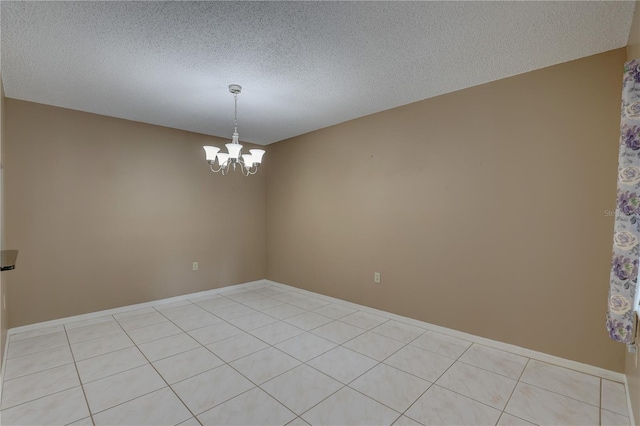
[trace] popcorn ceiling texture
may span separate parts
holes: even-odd
[[[1,2],[2,57],[1,68],[6,97],[53,105],[223,137],[232,136],[233,100],[226,87],[229,83],[239,83],[245,88],[239,98],[240,139],[250,142],[267,144],[386,109],[517,74],[625,46],[636,2],[189,2]]]

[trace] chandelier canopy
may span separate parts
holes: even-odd
[[[210,165],[211,171],[225,175],[229,172],[230,169],[236,170],[238,166],[245,177],[256,173],[261,162],[265,151],[261,149],[253,149],[249,150],[249,154],[241,154],[242,145],[239,142],[237,115],[237,95],[241,93],[242,87],[236,84],[231,84],[228,91],[234,95],[234,131],[231,143],[225,144],[228,153],[220,152],[220,148],[213,146],[203,146],[206,156],[206,160]],[[218,167],[216,167],[216,158]]]

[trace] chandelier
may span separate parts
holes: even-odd
[[[220,152],[219,148],[212,146],[203,146],[205,151],[206,159],[210,166],[211,171],[225,175],[232,169],[235,171],[238,166],[245,177],[256,173],[261,162],[265,151],[261,149],[253,149],[249,150],[249,154],[241,154],[242,145],[239,142],[237,115],[237,96],[242,90],[241,86],[236,84],[231,84],[228,91],[234,95],[234,132],[232,138],[232,142],[225,144],[228,153]],[[216,158],[217,160],[217,169],[216,166]]]

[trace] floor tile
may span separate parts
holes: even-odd
[[[310,426],[308,423],[301,418],[299,417],[297,417],[297,418],[288,423],[287,422],[287,426]]]
[[[264,313],[273,317],[277,319],[282,320],[292,317],[301,313],[305,312],[305,310],[301,308],[288,304],[283,304],[261,311]]]
[[[170,320],[183,330],[188,332],[196,329],[219,323],[223,321],[223,320],[208,312],[203,310],[203,312]]]
[[[206,347],[226,362],[231,362],[235,360],[259,351],[268,347],[269,345],[253,336],[247,333],[242,333],[208,345]]]
[[[79,360],[76,364],[82,383],[88,383],[115,374],[141,366],[148,364],[146,359],[136,347],[130,347],[80,361]]]
[[[222,321],[223,322],[216,323],[212,325],[196,329],[189,332],[191,336],[203,345],[206,345],[244,332],[242,330],[226,322]]]
[[[374,328],[382,324],[388,319],[377,315],[367,313],[362,311],[359,311],[352,314],[346,316],[340,319],[340,321],[363,329],[369,330]]]
[[[411,346],[406,346],[400,350],[386,360],[385,363],[392,366],[431,382],[434,382],[453,364],[454,360]]]
[[[210,311],[221,308],[227,306],[231,306],[233,305],[238,306],[239,304],[232,300],[228,299],[224,297],[218,297],[220,298],[211,299],[203,301],[195,302],[197,306],[198,306],[208,311]]]
[[[305,312],[300,314],[289,318],[284,321],[301,329],[308,331],[319,327],[333,321],[332,319],[323,316],[310,311]]]
[[[233,325],[245,331],[249,331],[275,322],[278,320],[260,312],[255,312],[247,315],[236,318],[228,321]]]
[[[38,352],[47,351],[59,347],[69,345],[65,332],[62,331],[15,341],[10,341],[7,352],[7,359],[8,359],[31,354]]]
[[[161,389],[116,406],[101,412],[93,416],[96,426],[101,425],[128,425],[132,426],[143,425],[176,425],[193,417],[188,410],[169,387]]]
[[[101,379],[84,385],[84,389],[91,412],[95,414],[122,403],[162,388],[166,386],[166,384],[151,365],[145,365]]]
[[[420,336],[410,343],[412,345],[449,358],[457,359],[471,346],[471,342],[459,339],[431,331],[427,331],[426,333]]]
[[[514,392],[505,409],[506,412],[515,416],[537,424],[570,425],[597,425],[599,422],[599,408],[562,395],[523,383],[518,383]]]
[[[630,421],[628,417],[616,413],[601,409],[601,426],[630,426]]]
[[[264,297],[243,302],[243,304],[251,308],[256,310],[261,311],[278,306],[283,304],[283,302],[276,299],[271,298],[267,297]]]
[[[535,360],[530,360],[525,369],[520,381],[576,399],[596,406],[600,406],[600,378]]]
[[[176,354],[200,347],[200,344],[188,335],[186,333],[182,333],[140,345],[139,348],[149,361],[153,362]]]
[[[187,304],[181,305],[159,310],[160,313],[167,318],[172,321],[181,318],[197,315],[204,314],[208,312],[201,307],[197,305],[189,303]]]
[[[142,327],[131,330],[126,333],[137,345],[184,332],[181,329],[171,322],[167,321],[152,325]]]
[[[356,312],[356,309],[347,307],[336,303],[332,303],[313,310],[313,312],[327,317],[335,320],[351,314]]]
[[[311,332],[318,336],[331,341],[337,344],[342,344],[365,332],[364,329],[338,321],[334,321],[313,330]]]
[[[65,331],[63,324],[55,326],[40,328],[35,329],[15,334],[8,334],[8,342],[13,342],[30,338],[37,337],[58,332],[62,332]]]
[[[500,350],[476,344],[473,344],[460,358],[461,361],[489,371],[509,377],[518,380],[527,363],[528,358],[513,354]]]
[[[304,420],[313,425],[347,425],[356,426],[360,425],[364,426],[377,425],[391,425],[401,414],[371,399],[352,389],[345,387],[301,416]]]
[[[67,425],[68,426],[94,426],[94,424],[91,418],[92,417],[86,417],[82,419],[81,419]]]
[[[169,384],[172,384],[212,369],[223,364],[223,361],[206,349],[201,347],[172,356],[153,363],[154,367]]]
[[[48,369],[72,363],[74,362],[69,346],[62,346],[47,351],[37,352],[32,354],[6,360],[4,380],[9,380]]]
[[[2,400],[1,409],[5,409],[55,393],[81,385],[74,364],[69,364],[10,380],[5,381],[3,385]]]
[[[601,407],[606,410],[611,411],[624,416],[628,416],[627,400],[625,388],[624,384],[602,379],[602,394]]]
[[[238,395],[256,386],[240,374],[227,365],[224,365],[175,384],[171,386],[181,399],[193,413],[197,415]]]
[[[123,318],[119,318],[117,319],[120,324],[125,331],[133,330],[133,329],[155,324],[167,321],[167,318],[154,310],[153,312],[150,312],[139,315],[131,316],[127,316]]]
[[[234,303],[234,305],[228,305],[213,309],[208,310],[213,314],[225,320],[229,320],[255,312],[255,310],[244,305],[238,303]]]
[[[384,364],[379,364],[361,376],[349,385],[351,388],[355,389],[377,401],[382,403],[399,412],[403,412],[412,404],[431,386],[430,382],[421,379],[402,371]]]
[[[352,381],[379,363],[372,359],[343,347],[336,347],[336,348],[308,362],[309,366],[313,367],[339,381],[346,384]]]
[[[8,425],[65,425],[89,416],[89,413],[83,392],[80,386],[63,391],[2,411],[1,415],[3,424]]]
[[[251,289],[244,287],[242,288],[222,289],[219,294],[224,295],[222,296],[228,297],[232,295],[236,295],[248,292]]]
[[[186,422],[179,423],[179,425],[177,426],[201,426],[201,424],[195,417],[191,417],[191,418],[185,421]]]
[[[305,365],[301,365],[261,385],[263,389],[295,413],[299,415],[303,413],[327,397],[343,387],[343,384],[322,373],[317,370]]]
[[[298,328],[283,322],[280,321],[252,330],[251,334],[269,344],[274,345],[303,333],[305,332]]]
[[[535,426],[534,424],[526,421],[510,414],[503,412],[496,426]]]
[[[437,380],[436,384],[440,386],[468,397],[498,409],[503,410],[517,383],[515,380],[466,364],[460,362],[456,362]]]
[[[305,296],[302,294],[297,293],[293,292],[289,292],[278,295],[272,297],[283,302],[291,304],[293,302],[297,300],[303,299]]]
[[[393,423],[393,426],[422,426],[422,424],[410,418],[403,415]]]
[[[255,291],[263,296],[270,297],[282,294],[286,292],[285,290],[272,288],[266,288],[262,289],[259,289],[255,290]]]
[[[115,320],[111,320],[92,325],[70,329],[67,332],[68,339],[71,344],[105,336],[111,334],[120,332],[123,330]]]
[[[402,323],[397,321],[390,320],[371,330],[376,333],[405,343],[409,343],[422,334],[427,330],[421,328]]]
[[[367,332],[347,342],[343,346],[374,359],[382,361],[397,351],[405,345],[404,343],[372,332]]]
[[[316,309],[322,306],[329,304],[330,302],[314,297],[304,296],[304,297],[296,299],[288,303],[306,310],[311,310]]]
[[[294,358],[274,348],[268,348],[235,361],[229,364],[235,369],[252,381],[257,384],[263,383],[301,364]]]
[[[292,412],[262,390],[258,388],[255,388],[199,415],[198,418],[204,425],[235,425],[239,426],[254,425],[284,425],[296,417]]]
[[[309,333],[304,333],[275,345],[277,348],[303,362],[306,362],[336,347],[336,344],[327,340]]]
[[[121,331],[121,332],[103,337],[90,340],[70,345],[76,362],[96,356],[133,346],[135,345],[126,334],[127,333]]]
[[[73,321],[69,323],[64,323],[64,327],[67,331],[75,328],[98,324],[104,322],[109,322],[114,321],[114,316],[110,315],[104,315],[98,317]]]
[[[239,303],[243,303],[248,302],[252,300],[258,299],[262,299],[264,297],[259,293],[258,293],[251,291],[247,291],[245,292],[231,295],[227,295],[226,297]]]
[[[8,336],[3,407],[11,406],[1,412],[2,424],[61,424],[82,426],[93,425],[80,381],[84,384],[97,424],[176,424],[199,426],[196,416],[210,424],[287,424],[291,426],[308,426],[312,418],[316,424],[392,423],[396,425],[445,424],[484,424],[513,425],[550,424],[629,424],[624,385],[438,333],[367,309],[357,310],[344,303],[287,287],[261,283],[225,291],[143,308],[134,307],[114,315],[104,315]]]
[[[425,425],[495,425],[501,413],[500,411],[466,397],[450,391],[436,385],[433,385],[408,409],[405,415]]]

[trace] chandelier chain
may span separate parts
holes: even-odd
[[[234,93],[234,133],[237,133],[238,122],[237,119],[237,93]]]

